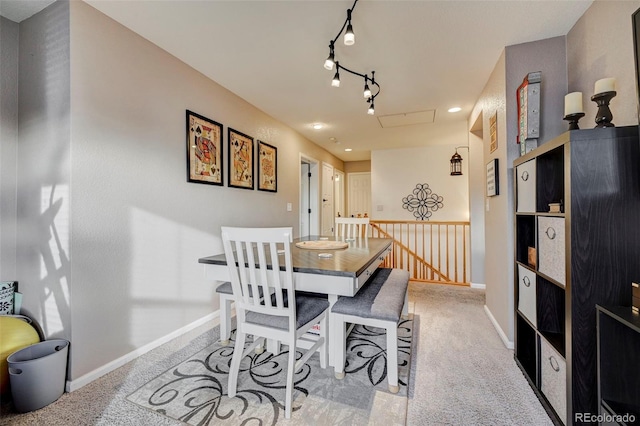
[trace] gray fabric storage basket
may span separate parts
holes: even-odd
[[[14,405],[17,411],[23,413],[39,409],[55,401],[64,393],[67,365],[69,341],[61,339],[53,339],[38,343],[16,351],[7,358],[11,389]]]

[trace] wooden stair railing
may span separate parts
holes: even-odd
[[[394,242],[391,255],[386,258],[384,266],[405,269],[409,271],[413,281],[431,282],[464,285],[469,285],[468,273],[470,256],[469,254],[470,244],[469,222],[391,221],[371,220],[371,233],[373,237],[393,238]]]

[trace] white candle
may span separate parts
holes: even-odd
[[[564,112],[565,116],[571,114],[580,113],[584,112],[583,107],[583,96],[582,92],[573,92],[566,95],[565,96]]]
[[[611,91],[615,91],[615,87],[616,79],[614,78],[604,78],[595,82],[595,87],[594,94],[598,94]]]

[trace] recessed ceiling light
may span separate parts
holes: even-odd
[[[335,137],[331,137],[328,139],[335,142],[337,139]]]
[[[317,130],[322,129],[324,127],[323,124],[319,123],[315,123],[314,125],[313,123],[313,128]]]
[[[448,112],[453,113],[461,111],[461,107],[453,107],[448,109]]]
[[[346,153],[347,152],[351,152],[353,150],[350,148],[345,148]]]

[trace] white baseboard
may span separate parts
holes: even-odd
[[[470,283],[470,287],[472,288],[479,289],[486,289],[486,284],[478,283],[472,283],[474,282]]]
[[[219,316],[220,311],[216,311],[156,340],[145,345],[94,370],[74,380],[66,382],[65,388],[66,392],[72,392],[88,384],[106,374],[120,367],[146,353],[178,337]]]
[[[510,349],[514,349],[514,342],[509,340],[506,334],[505,334],[487,306],[484,305],[485,312],[492,323],[502,341],[506,348]]]

